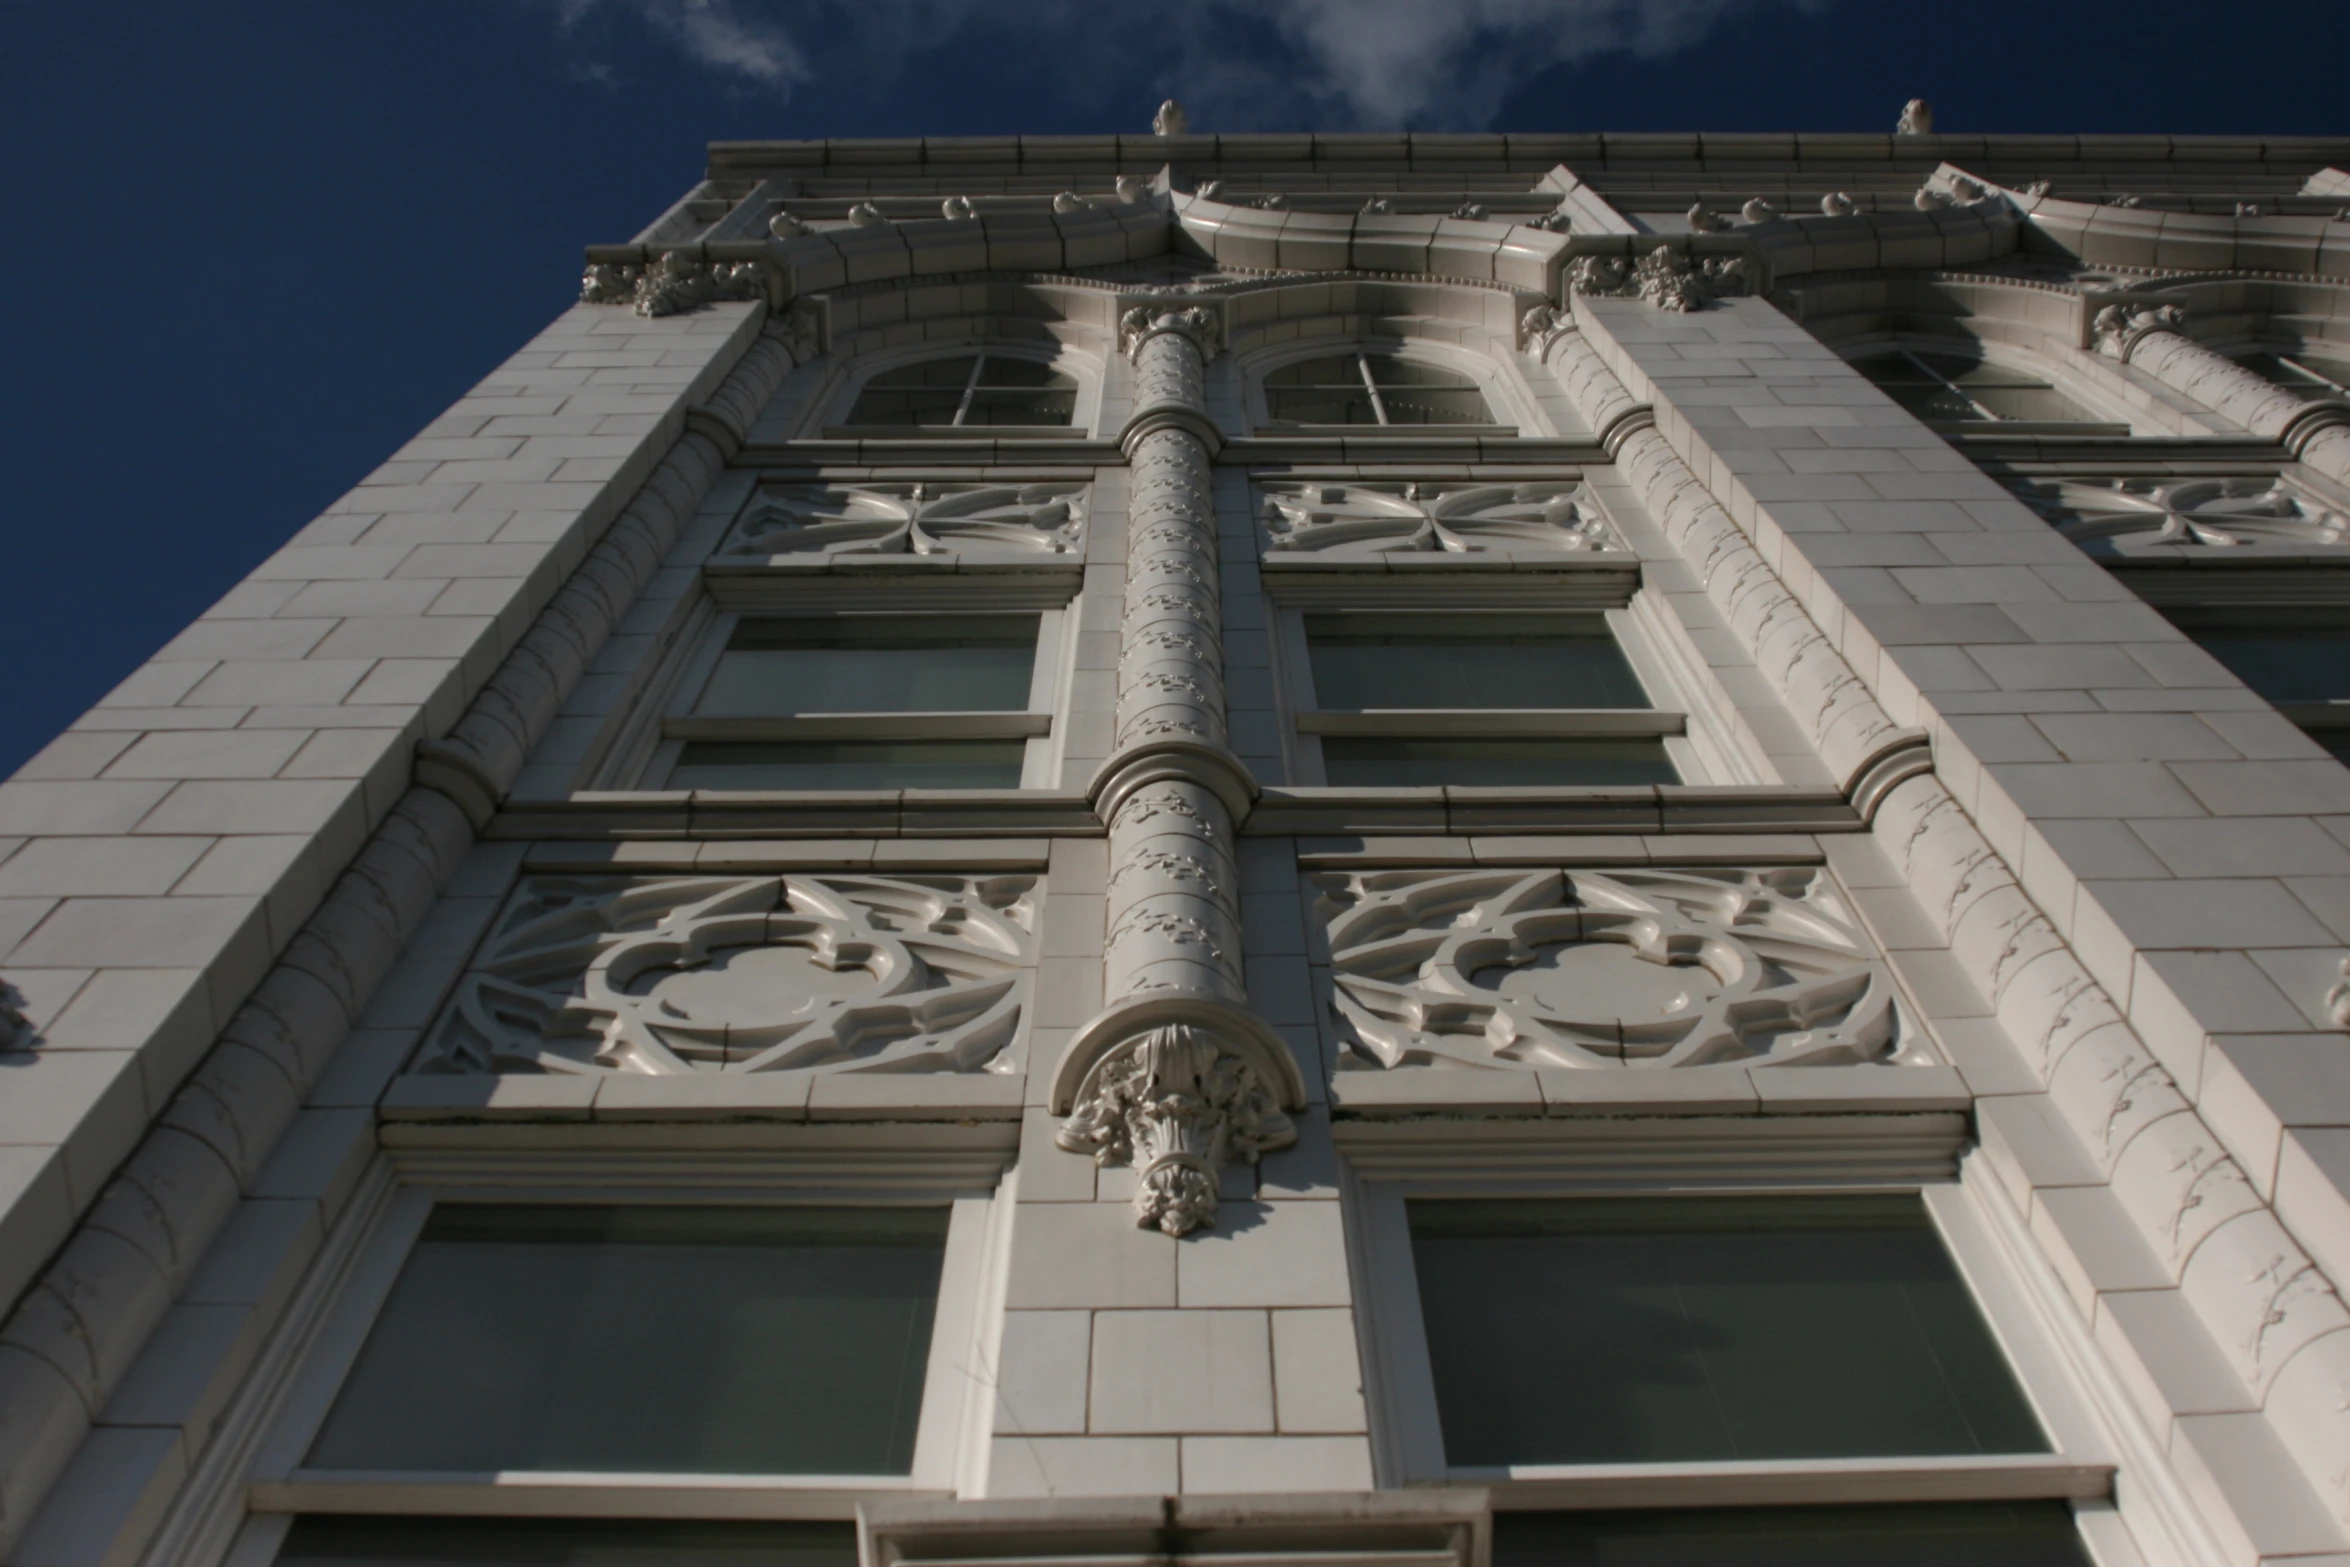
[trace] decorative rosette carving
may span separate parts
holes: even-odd
[[[1313,879],[1332,957],[1333,1005],[1345,1053],[1341,1068],[1468,1067],[1660,1068],[1717,1064],[1854,1064],[1919,1059],[1886,974],[1821,870],[1594,872],[1502,869],[1467,872],[1391,871],[1321,875]]]
[[[849,486],[805,484],[769,486],[757,493],[719,553],[722,558],[770,558],[795,555],[886,554],[930,555],[995,550],[1032,554],[1072,554],[1082,550],[1087,486],[1071,482],[1012,486],[930,481]]]
[[[2018,496],[2074,543],[2093,555],[2113,556],[2149,547],[2225,547],[2243,546],[2330,547],[2350,543],[2350,516],[2319,503],[2282,480],[2264,476],[2175,480],[2119,478],[2105,484],[2068,480],[2019,482]]]
[[[786,876],[622,880],[542,876],[525,882],[484,943],[417,1064],[426,1072],[548,1072],[981,1071],[1010,1069],[1007,1052],[1022,1024],[1035,957],[1037,886],[1033,878]]]
[[[1276,482],[1263,486],[1260,518],[1267,554],[1318,554],[1334,558],[1358,558],[1401,552],[1483,553],[1498,550],[1532,550],[1569,553],[1621,552],[1624,547],[1602,520],[1585,487],[1573,482],[1518,483],[1353,483]]]

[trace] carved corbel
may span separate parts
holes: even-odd
[[[1099,1165],[1130,1165],[1138,1174],[1134,1205],[1138,1226],[1180,1237],[1214,1224],[1222,1171],[1293,1144],[1297,1131],[1289,1113],[1305,1106],[1304,1081],[1286,1045],[1263,1021],[1233,1005],[1194,995],[1138,997],[1100,1016],[1074,1039],[1056,1077],[1051,1108],[1065,1119],[1055,1139],[1063,1149],[1091,1154]]]
[[[2185,311],[2179,305],[2141,306],[2109,304],[2098,311],[2092,321],[2092,338],[2098,349],[2126,363],[2145,337],[2164,331],[2185,334]]]

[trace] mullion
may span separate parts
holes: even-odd
[[[2341,394],[2350,395],[2350,388],[2288,355],[2279,354],[2275,357],[2279,362]]]
[[[953,427],[961,427],[966,424],[976,390],[982,379],[987,356],[983,353],[974,358],[953,423]]]
[[[1378,386],[1369,369],[1367,357],[1358,350],[1355,355],[1358,373],[1367,391],[1380,426],[1384,427],[1391,424]]]
[[[1902,355],[1921,371],[1932,378],[1970,406],[1984,419],[1991,422],[1998,422],[1998,416],[1964,389],[1927,363],[1915,353],[1903,348]]]

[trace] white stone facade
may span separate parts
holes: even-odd
[[[1498,1516],[1780,1505],[2061,1501],[2099,1567],[2350,1561],[2350,769],[2350,680],[2325,688],[2327,638],[2350,606],[2350,140],[1941,137],[1915,102],[1892,137],[1190,135],[1172,105],[1155,137],[716,144],[706,180],[630,245],[596,247],[576,305],[0,788],[0,1561],[12,1567],[264,1567],[297,1517],[858,1520],[864,1560],[1207,1556],[1486,1562]],[[428,1214],[448,1205],[573,1203],[937,1210],[947,1229],[904,1474],[341,1471],[305,1457]],[[1448,1464],[1414,1251],[1415,1204],[1870,1194],[1914,1198],[2047,1435],[2044,1451],[1614,1463]],[[901,626],[1034,625],[1026,689],[989,704],[715,703],[714,669],[856,616]],[[1323,655],[1405,630],[1501,624],[1606,651],[1618,696],[1538,707],[1364,697]],[[997,769],[811,789],[756,781],[778,756]],[[1443,769],[1600,756],[1616,782]],[[2228,650],[2289,632],[2300,652],[2257,669]]]

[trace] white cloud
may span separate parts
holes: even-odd
[[[1478,129],[1506,93],[1544,70],[1616,52],[1656,58],[1693,45],[1733,12],[1759,10],[1815,12],[1835,0],[1197,0],[1169,5],[1163,0],[897,0],[531,0],[553,11],[567,36],[592,17],[628,16],[695,63],[738,85],[784,97],[816,72],[800,41],[820,21],[856,55],[837,71],[883,91],[914,52],[969,50],[977,44],[1065,58],[1071,96],[1103,102],[1171,93],[1185,99],[1200,127],[1237,130],[1318,127]]]

